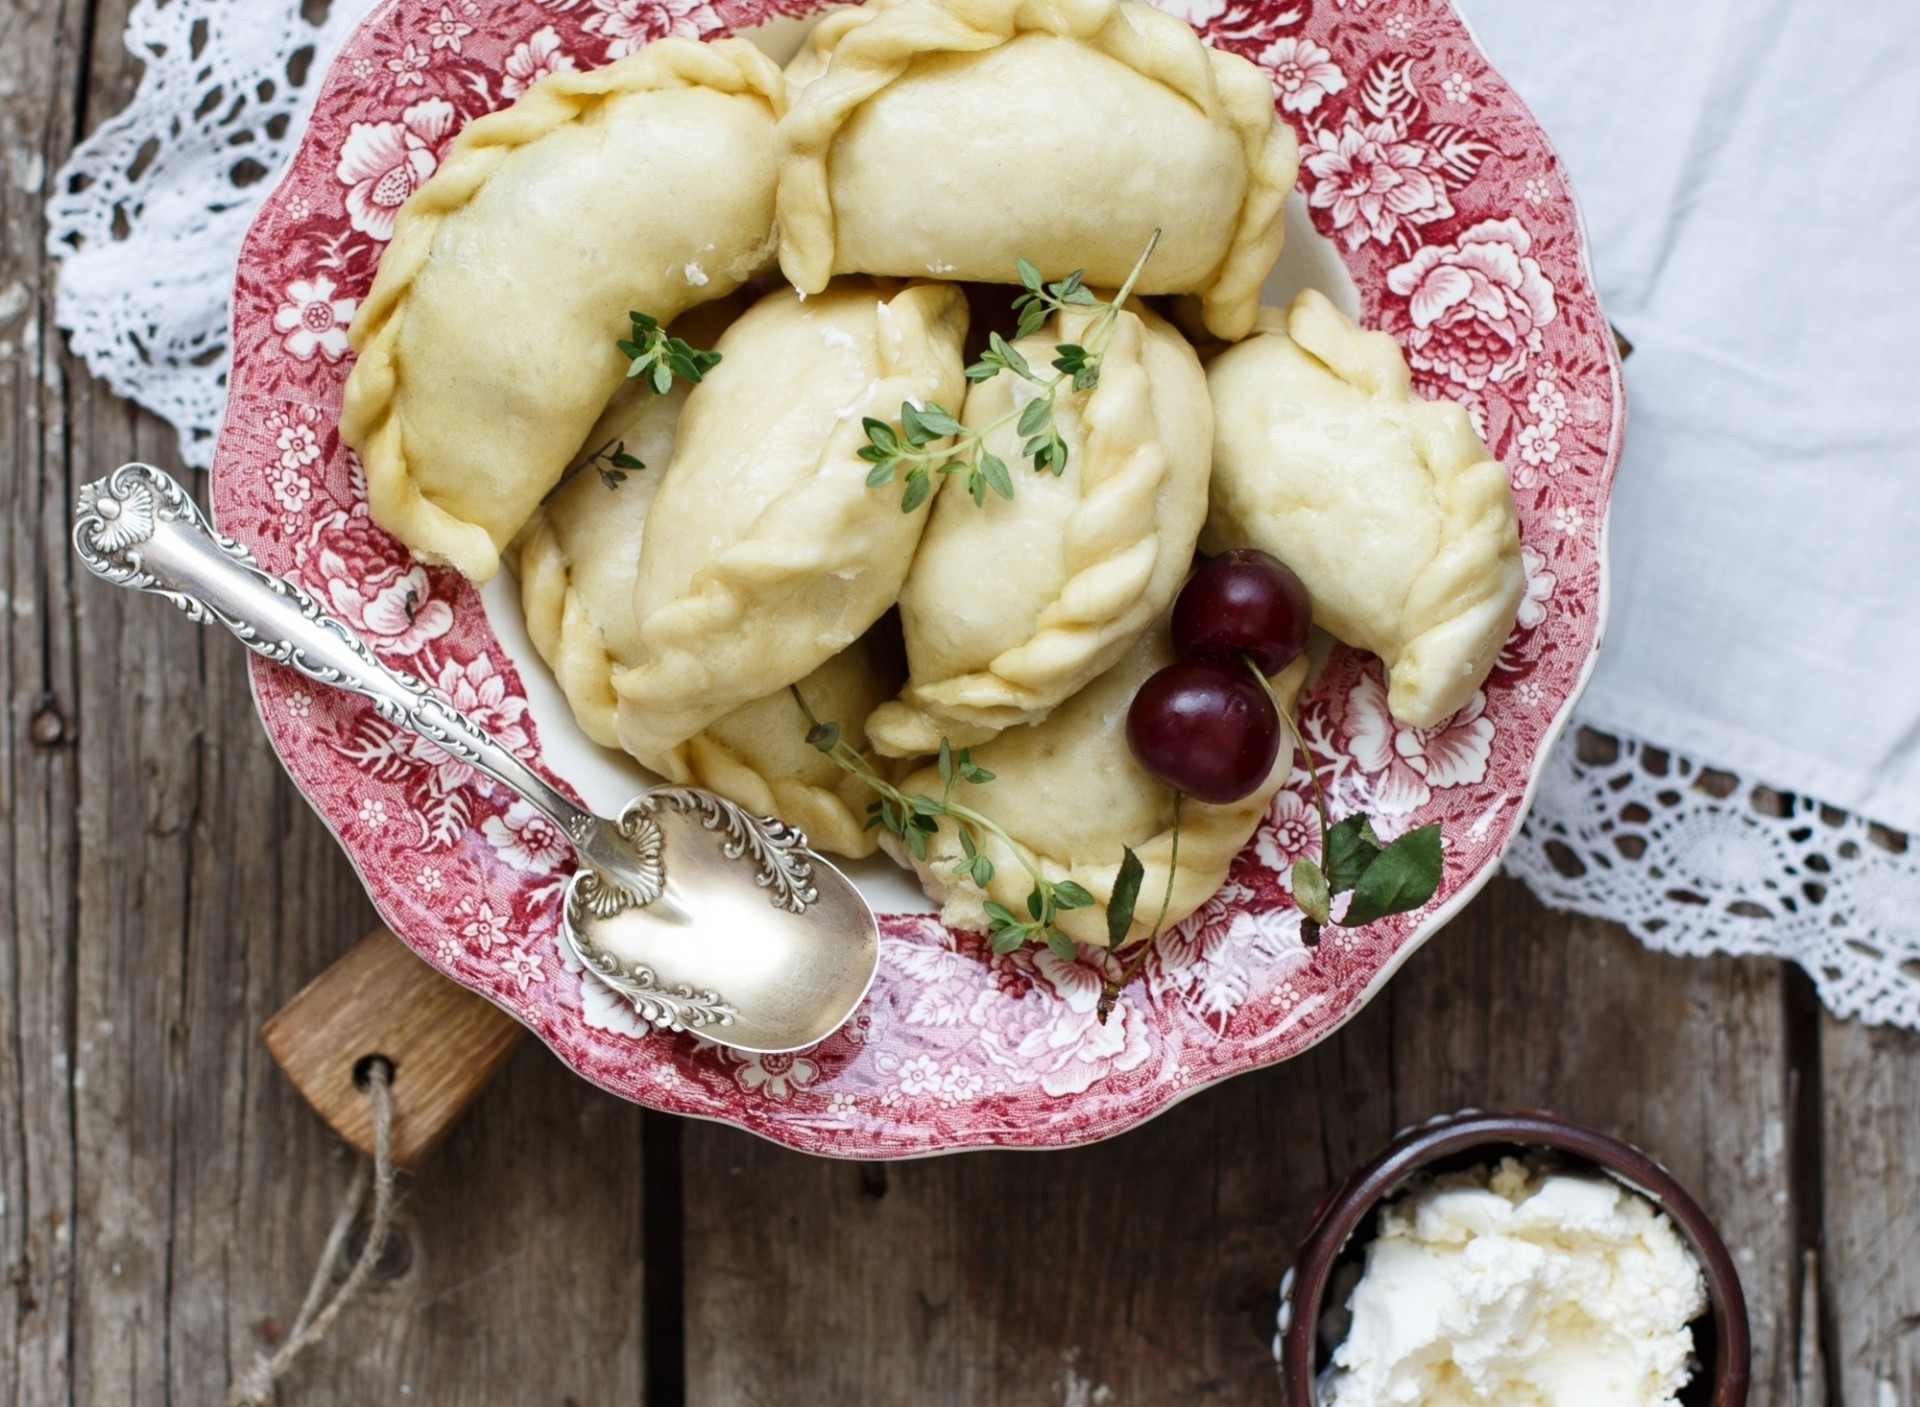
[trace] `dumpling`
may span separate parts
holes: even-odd
[[[988,435],[987,446],[1014,469],[1014,498],[989,495],[980,506],[957,488],[937,500],[900,598],[910,678],[900,701],[879,709],[867,727],[879,750],[894,757],[934,753],[944,735],[957,745],[980,742],[1003,728],[1035,722],[1114,663],[1168,606],[1187,575],[1205,514],[1214,422],[1204,373],[1192,349],[1172,326],[1137,304],[1116,319],[1096,387],[1084,393],[1059,392],[1053,419],[1069,450],[1064,474],[1036,473],[1019,458],[1022,437],[1012,423]],[[1033,399],[1031,383],[1007,371],[969,389],[962,421],[973,428],[988,426]],[[1074,309],[1013,344],[1034,367],[1046,368],[1058,343],[1083,343],[1094,312]]]
[[[1136,292],[1201,294],[1206,325],[1223,338],[1243,337],[1252,327],[1259,287],[1282,246],[1282,204],[1297,176],[1298,141],[1276,114],[1272,87],[1259,69],[1243,58],[1206,47],[1185,22],[1145,5],[1112,0],[907,0],[830,15],[831,29],[801,54],[796,72],[826,71],[807,85],[779,127],[784,150],[778,201],[782,269],[797,288],[813,294],[841,271],[1010,283],[1020,256],[1055,278],[1083,268],[1089,284],[1119,287],[1158,227],[1163,234]]]
[[[537,509],[513,547],[529,639],[551,670],[581,729],[598,745],[618,748],[612,673],[642,657],[633,600],[646,518],[662,477],[671,462],[677,425],[688,387],[677,381],[668,393],[646,403],[639,417],[619,437],[627,452],[648,466],[610,488],[591,465],[579,472]]]
[[[633,604],[644,523],[661,474],[672,459],[674,429],[686,388],[678,385],[621,434],[629,452],[650,466],[610,488],[590,469],[575,476],[537,511],[514,547],[528,632],[586,734],[602,746],[618,747],[613,671],[634,664],[642,655]],[[860,783],[805,741],[805,718],[784,687],[769,697],[744,704],[653,761],[670,780],[706,787],[759,814],[777,815],[804,831],[814,845],[858,858],[874,851],[874,835],[862,828],[870,796]],[[810,704],[847,720],[841,734],[857,751],[867,748],[861,720],[898,687],[903,674],[896,641],[891,648],[870,634],[822,664],[799,684]]]
[[[599,70],[551,74],[510,107],[469,124],[428,182],[401,209],[374,283],[351,329],[360,356],[346,387],[340,430],[365,463],[372,518],[422,556],[450,563],[476,581],[492,576],[501,552],[569,464],[628,368],[616,345],[634,309],[668,322],[683,310],[735,289],[771,255],[775,172],[774,123],[785,106],[784,77],[751,43],[666,39]]]
[[[1387,666],[1389,711],[1403,724],[1431,728],[1465,705],[1484,682],[1512,626],[1525,586],[1515,510],[1506,471],[1479,439],[1460,405],[1415,396],[1406,362],[1392,336],[1359,328],[1320,294],[1308,289],[1284,312],[1263,310],[1260,334],[1220,354],[1207,370],[1216,416],[1212,503],[1201,545],[1209,552],[1250,545],[1277,555],[1298,573],[1312,595],[1315,622],[1344,642],[1377,654]]]
[[[615,678],[621,745],[645,764],[659,768],[668,751],[724,714],[800,679],[857,639],[895,602],[927,519],[925,505],[903,514],[899,493],[868,488],[862,418],[894,419],[904,401],[956,403],[964,382],[960,352],[968,318],[965,297],[950,284],[891,285],[851,278],[810,299],[784,289],[757,302],[718,342],[723,359],[687,397],[675,457],[648,515],[634,600],[643,657]]]
[[[875,793],[806,740],[808,722],[785,686],[732,711],[660,756],[657,769],[672,781],[699,786],[723,795],[758,815],[773,815],[803,830],[812,846],[859,859],[875,852],[877,833],[865,829],[866,811]],[[858,753],[869,746],[860,720],[898,685],[901,674],[895,640],[890,650],[878,626],[796,683],[816,717],[844,719],[840,737]]]
[[[1164,620],[1138,641],[1121,662],[1057,709],[1043,724],[1010,730],[972,751],[973,761],[996,774],[991,783],[956,783],[955,799],[1002,825],[1045,878],[1077,881],[1096,898],[1095,907],[1061,912],[1057,925],[1078,943],[1107,944],[1106,909],[1126,846],[1137,852],[1145,871],[1128,943],[1144,940],[1158,915],[1172,857],[1173,792],[1135,762],[1125,738],[1126,713],[1141,683],[1175,658]],[[1219,807],[1187,798],[1180,805],[1179,847],[1168,926],[1187,917],[1217,891],[1293,766],[1294,748],[1286,739],[1264,785],[1243,800]],[[991,835],[984,847],[996,871],[986,890],[953,870],[963,853],[954,824],[944,817],[928,839],[926,860],[916,860],[887,835],[881,843],[895,859],[911,865],[929,897],[942,904],[941,919],[952,927],[982,932],[990,927],[982,906],[989,898],[1023,914],[1031,882],[1022,860]],[[1308,670],[1304,656],[1270,682],[1289,711]],[[898,784],[903,792],[941,794],[938,770],[927,766]]]

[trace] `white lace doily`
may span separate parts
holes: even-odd
[[[1651,947],[1683,955],[1763,954],[1795,960],[1810,974],[1826,1004],[1839,1015],[1920,1029],[1920,860],[1903,837],[1809,798],[1787,795],[1641,743],[1574,728],[1553,752],[1526,824],[1504,866],[1550,905],[1621,922]]]
[[[298,144],[310,98],[333,53],[372,0],[335,0],[318,25],[303,18],[301,0],[141,0],[128,16],[125,46],[146,67],[133,102],[83,141],[60,174],[48,204],[48,249],[61,264],[55,317],[95,376],[175,425],[186,463],[207,468],[225,398],[228,357],[228,293],[239,248],[252,214]]]
[[[318,25],[303,19],[299,0],[140,0],[129,17],[125,43],[147,68],[132,104],[82,143],[60,175],[49,209],[49,249],[62,265],[56,317],[95,375],[176,425],[186,462],[207,466],[225,397],[228,290],[245,225],[299,138],[307,100],[341,38],[371,6],[370,0],[337,0]],[[1679,954],[1756,953],[1797,960],[1811,975],[1828,1005],[1841,1016],[1920,1027],[1920,857],[1899,838],[1809,799],[1790,797],[1632,741],[1601,743],[1575,729],[1554,753],[1507,867],[1549,904],[1625,923],[1650,946]]]

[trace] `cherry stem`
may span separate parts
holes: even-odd
[[[1324,872],[1327,857],[1329,828],[1328,810],[1318,771],[1296,722],[1289,711],[1280,701],[1270,682],[1247,652],[1241,651],[1240,657],[1274,706],[1277,713],[1286,726],[1298,750],[1300,762],[1308,772],[1314,795],[1320,834],[1320,864]]]

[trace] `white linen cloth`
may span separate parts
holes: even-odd
[[[1612,502],[1612,625],[1581,712],[1583,722],[1657,743],[1905,830],[1920,832],[1920,315],[1920,7],[1911,0],[1687,0],[1471,0],[1467,13],[1492,60],[1533,109],[1569,166],[1591,236],[1602,307],[1635,349],[1625,364],[1629,432]]]
[[[1920,376],[1906,345],[1920,319],[1920,83],[1920,5],[1911,0],[1687,0],[1465,0],[1469,18],[1493,61],[1531,105],[1569,165],[1588,221],[1602,301],[1636,349],[1626,366],[1630,425],[1612,516],[1613,606],[1608,644],[1577,721],[1622,738],[1619,757],[1592,764],[1564,742],[1548,765],[1529,823],[1507,864],[1549,902],[1624,921],[1650,944],[1679,952],[1763,952],[1800,959],[1837,1012],[1920,1027],[1920,845],[1898,854],[1867,822],[1920,831],[1920,428]],[[294,144],[319,73],[369,0],[336,0],[318,29],[302,18],[300,0],[138,0],[125,42],[148,67],[133,103],[76,150],[49,203],[49,251],[64,262],[57,316],[94,372],[176,424],[187,461],[205,465],[224,393],[224,360],[205,356],[223,337],[230,270],[247,218]],[[239,189],[229,179],[238,132],[271,176]],[[272,78],[273,98],[241,112],[201,101],[212,88],[255,93]],[[1373,19],[1430,0],[1331,0]],[[1707,767],[1740,773],[1732,793],[1702,783]],[[303,85],[290,83],[288,57],[313,46]],[[130,221],[123,239],[111,234],[116,205]],[[192,275],[156,281],[156,267]]]

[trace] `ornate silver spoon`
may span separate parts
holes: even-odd
[[[365,696],[389,724],[414,732],[503,783],[546,816],[571,842],[582,864],[566,889],[561,936],[590,972],[654,1025],[756,1053],[784,1052],[813,1045],[843,1024],[866,994],[878,966],[878,934],[872,911],[849,880],[806,847],[805,835],[775,819],[756,818],[722,797],[691,787],[658,786],[633,799],[615,823],[578,807],[420,680],[387,666],[300,586],[262,571],[245,548],[216,532],[178,482],[150,465],[128,464],[81,490],[72,541],[87,569],[110,583],[160,595],[199,623],[222,623],[251,650],[319,682]]]

